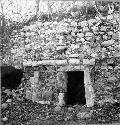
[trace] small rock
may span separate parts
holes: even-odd
[[[103,39],[106,40],[108,39],[108,36],[107,35],[103,35]]]
[[[113,44],[114,44],[114,40],[107,40],[109,41],[105,41],[101,43],[101,44],[105,46],[109,46]]]
[[[89,31],[89,28],[87,27],[83,27],[83,32],[85,32]]]
[[[82,21],[81,23],[81,27],[87,27],[88,26],[88,22],[86,21]]]
[[[3,118],[2,119],[3,123],[4,122],[8,120],[8,119],[9,118],[5,117]]]
[[[107,18],[107,20],[112,20],[113,19],[113,15],[108,15]]]
[[[82,38],[80,40],[82,43],[86,41],[84,40],[86,39]]]
[[[108,34],[109,35],[113,35],[113,31],[109,31]]]
[[[92,26],[94,22],[95,24],[97,20],[95,19],[92,19],[88,20],[89,27],[90,26]]]
[[[56,106],[54,109],[55,112],[59,112],[61,110],[61,106]]]
[[[99,34],[96,38],[97,42],[98,41],[102,38],[101,37]]]
[[[79,54],[70,54],[69,57],[75,57],[73,58],[78,57],[79,57]]]
[[[12,101],[12,99],[7,99],[7,101],[5,102],[11,103]]]
[[[91,116],[92,112],[80,112],[77,114],[77,118],[80,119],[85,118],[89,118]]]
[[[113,67],[112,66],[108,66],[108,69],[113,69]]]
[[[116,81],[118,79],[114,76],[112,76],[107,79],[109,82]]]
[[[74,111],[74,108],[70,107],[69,106],[68,111]]]
[[[71,26],[77,26],[77,22],[73,21],[71,22]]]
[[[83,38],[84,36],[84,34],[82,33],[77,33],[77,35],[79,38]]]
[[[92,37],[89,37],[89,36],[85,38],[87,41],[91,40]]]
[[[94,59],[95,57],[96,59],[97,55],[96,53],[92,53],[91,55]]]
[[[19,101],[23,101],[23,98],[21,98],[17,97],[18,102]]]
[[[100,35],[102,35],[106,32],[102,31],[98,33],[102,34]]]
[[[3,109],[7,108],[8,104],[7,103],[3,103],[1,106],[2,110]]]
[[[119,33],[117,33],[119,32],[115,33],[112,35],[112,39],[116,40],[119,39]]]
[[[72,115],[69,115],[63,120],[67,121],[72,120]]]
[[[68,18],[68,21],[69,23],[72,22],[72,19]]]
[[[8,95],[11,95],[11,91],[8,89],[7,88],[4,92]]]
[[[94,31],[92,32],[97,32],[98,30],[98,26],[94,26],[90,28]]]
[[[71,35],[74,36],[75,36],[75,32],[71,32]]]
[[[85,36],[88,37],[95,35],[94,34],[90,32],[86,32]]]
[[[83,64],[90,65],[94,65],[95,63],[95,59],[93,57],[92,59],[88,60],[90,59],[83,59]]]
[[[80,42],[80,38],[78,38],[77,37],[76,42]]]

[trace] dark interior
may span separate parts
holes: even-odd
[[[15,69],[14,67],[10,66],[2,66],[1,69],[1,87],[5,87],[7,89],[14,90],[12,89],[17,89],[17,87],[21,84],[21,80],[23,77],[23,73],[22,69]]]
[[[68,72],[67,73],[68,77],[67,81],[68,79],[67,86],[67,91],[65,97],[66,106],[67,105],[76,105],[74,104],[85,105],[86,103],[85,95],[84,80],[84,71],[70,71]]]

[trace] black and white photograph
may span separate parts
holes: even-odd
[[[120,36],[119,26],[120,22],[120,1],[118,0],[72,0],[0,0],[0,55],[1,59],[0,66],[0,81],[1,89],[0,87],[1,107],[1,125],[120,125]]]

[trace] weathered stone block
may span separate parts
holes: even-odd
[[[88,60],[90,59],[83,59],[83,64],[86,65],[94,65],[95,63],[95,59],[94,58],[92,59]]]
[[[109,46],[113,44],[114,44],[115,41],[113,40],[107,40],[109,41],[105,41],[101,43],[101,44],[105,46]]]

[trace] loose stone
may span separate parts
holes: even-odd
[[[109,46],[113,44],[114,42],[114,40],[110,40],[102,42],[102,45],[107,46]]]
[[[80,39],[81,42],[85,42],[85,39],[83,38]]]
[[[1,108],[4,109],[8,107],[8,104],[7,103],[3,103],[2,105],[1,103]]]
[[[77,33],[77,35],[79,38],[83,38],[84,36],[84,34],[82,33]]]
[[[107,18],[107,20],[112,20],[113,19],[113,15],[108,15]]]
[[[83,27],[83,32],[85,32],[89,31],[89,28],[87,27]]]

